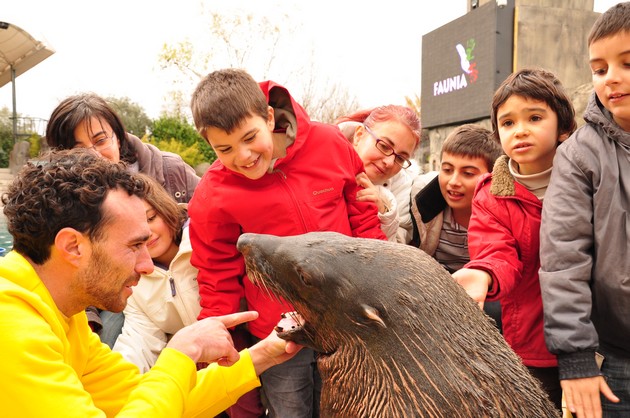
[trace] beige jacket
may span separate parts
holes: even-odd
[[[129,361],[137,365],[142,373],[148,371],[154,364],[159,354],[166,345],[171,336],[180,329],[195,322],[200,311],[199,292],[196,278],[198,270],[189,263],[192,252],[188,230],[185,226],[179,250],[167,271],[156,266],[154,272],[149,275],[142,276],[138,285],[134,287],[133,292],[124,311],[125,321],[121,332],[112,350],[120,352]]]

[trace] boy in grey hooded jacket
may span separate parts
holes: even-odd
[[[628,67],[628,49],[630,45],[630,1],[612,7],[597,19],[588,38],[589,52],[594,90],[584,115],[587,124],[579,129],[558,148],[553,164],[554,168],[543,207],[540,241],[540,280],[544,309],[546,345],[551,352],[557,354],[561,383],[569,410],[578,417],[630,417],[630,258],[627,253],[630,234],[630,183],[627,179],[630,172],[630,71]],[[596,362],[596,352],[604,356],[603,364]]]

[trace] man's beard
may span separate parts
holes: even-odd
[[[122,270],[110,256],[97,245],[93,245],[93,250],[90,263],[81,274],[83,276],[87,295],[94,301],[93,305],[101,309],[113,312],[122,312],[127,302],[126,298],[122,294],[124,284],[131,278],[129,275],[125,276]],[[124,281],[119,278],[125,277]]]

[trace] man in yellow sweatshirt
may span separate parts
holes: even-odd
[[[147,417],[214,416],[232,404],[243,394],[260,384],[257,376],[264,370],[293,356],[299,347],[281,340],[273,334],[250,348],[239,353],[234,349],[228,328],[256,318],[257,312],[246,312],[201,320],[175,334],[150,371],[141,376],[137,367],[110,350],[89,328],[84,310],[91,305],[113,312],[122,311],[140,276],[152,272],[153,265],[146,246],[150,233],[142,200],[146,185],[120,164],[111,163],[92,151],[71,150],[52,153],[37,165],[27,165],[18,174],[2,200],[9,230],[13,237],[13,250],[0,260],[0,400],[4,417]],[[195,365],[200,361],[213,364],[198,373]]]

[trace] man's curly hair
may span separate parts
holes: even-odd
[[[97,240],[103,237],[105,225],[110,221],[101,209],[108,192],[115,189],[124,190],[129,194],[144,198],[147,186],[143,180],[128,171],[124,163],[113,163],[88,150],[80,149],[53,151],[45,155],[36,163],[28,163],[20,171],[2,198],[9,233],[13,236],[13,249],[38,264],[42,264],[49,259],[56,235],[63,228],[70,227],[88,235],[91,240]]]

